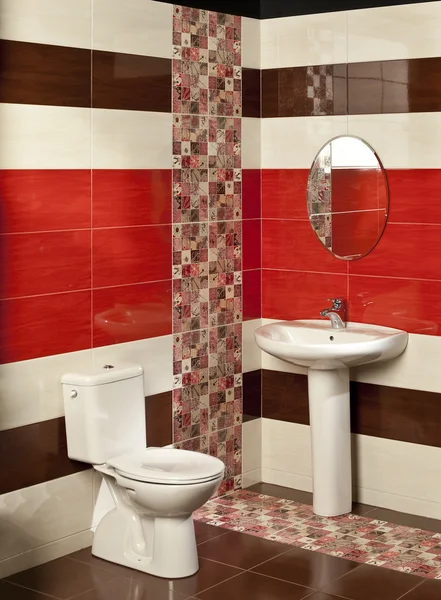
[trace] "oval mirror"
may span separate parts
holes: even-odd
[[[374,150],[360,138],[352,136],[340,136],[331,140],[318,151],[310,170],[307,188],[307,208],[311,225],[319,240],[335,257],[345,260],[357,260],[368,254],[377,244],[384,230],[387,220],[389,204],[389,194],[386,175],[381,163]]]

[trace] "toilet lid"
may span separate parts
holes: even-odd
[[[107,464],[113,467],[120,474],[128,478],[140,481],[175,484],[187,484],[207,481],[216,478],[224,472],[224,464],[220,459],[201,453],[171,448],[149,448],[138,452],[122,455],[109,460]]]

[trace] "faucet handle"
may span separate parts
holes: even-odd
[[[336,310],[337,310],[341,309],[344,305],[345,304],[345,300],[343,298],[339,297],[340,298],[328,298],[327,300],[332,303],[332,308]]]

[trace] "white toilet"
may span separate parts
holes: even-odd
[[[200,453],[170,448],[146,448],[145,405],[142,367],[135,365],[106,365],[88,372],[67,374],[62,377],[68,448],[68,455],[72,459],[90,463],[104,476],[116,507],[105,515],[97,527],[91,552],[97,557],[165,578],[181,578],[194,574],[199,568],[192,513],[203,505],[214,493],[223,479],[224,463],[217,458]]]

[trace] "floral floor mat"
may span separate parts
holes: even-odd
[[[193,515],[196,520],[230,530],[246,533],[266,539],[358,562],[387,568],[430,578],[441,579],[441,534],[389,523],[352,514],[335,517],[321,517],[314,514],[311,506],[288,500],[267,496],[244,490],[240,490],[230,495],[212,499]]]

